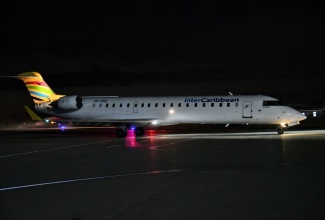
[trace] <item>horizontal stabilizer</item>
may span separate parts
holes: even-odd
[[[43,120],[31,109],[27,106],[24,106],[29,115],[31,116],[32,120],[41,121]]]

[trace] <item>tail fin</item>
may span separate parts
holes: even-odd
[[[20,74],[16,77],[21,80],[25,83],[25,84],[29,92],[32,97],[35,104],[43,102],[51,102],[56,100],[65,95],[58,95],[53,92],[53,91],[47,84],[43,79],[40,73],[36,72],[26,72],[21,74]]]

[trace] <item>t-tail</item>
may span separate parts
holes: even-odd
[[[51,102],[55,101],[64,96],[65,95],[58,95],[54,93],[54,92],[43,79],[40,73],[36,72],[26,72],[21,74],[20,74],[16,77],[21,80],[25,83],[25,84],[35,104],[41,103],[44,102]]]

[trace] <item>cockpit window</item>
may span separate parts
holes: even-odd
[[[270,101],[263,101],[263,106],[285,106],[285,104],[280,101],[276,100],[272,100]]]

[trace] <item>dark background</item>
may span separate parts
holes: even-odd
[[[227,95],[230,90],[234,94],[261,94],[273,96],[289,104],[318,105],[324,103],[324,46],[325,32],[323,3],[304,2],[238,1],[198,1],[189,0],[185,1],[110,1],[87,3],[76,1],[63,2],[51,1],[35,1],[24,3],[14,1],[2,3],[1,16],[0,76],[11,76],[30,71],[40,72],[46,81],[57,94],[137,96],[192,95]],[[0,91],[1,113],[4,117],[3,124],[7,121],[20,121],[29,116],[24,112],[23,105],[33,105],[26,89],[21,81],[2,78]]]

